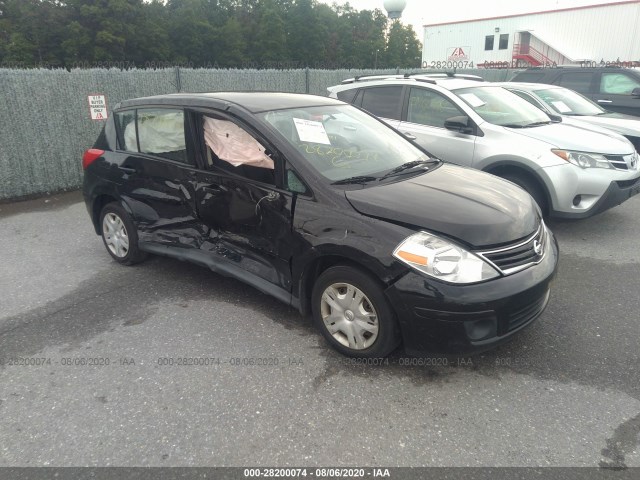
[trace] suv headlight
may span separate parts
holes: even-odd
[[[600,154],[563,150],[555,149],[550,150],[556,155],[565,160],[575,165],[584,169],[587,168],[602,168],[611,169],[613,167],[605,157]]]
[[[419,232],[405,239],[392,253],[395,258],[415,269],[430,276],[446,282],[461,284],[474,283],[498,277],[499,273],[484,260],[454,243],[429,233]]]

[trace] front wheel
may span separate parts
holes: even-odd
[[[398,346],[400,337],[394,313],[379,284],[368,275],[357,269],[347,266],[338,266],[330,268],[321,274],[314,286],[312,296],[312,309],[314,321],[323,335],[336,350],[348,356],[364,358],[383,357],[389,354]]]
[[[121,264],[130,265],[140,262],[146,258],[146,253],[139,250],[138,245],[137,231],[129,215],[118,203],[113,202],[104,206],[100,215],[101,235],[105,246],[111,257]]]

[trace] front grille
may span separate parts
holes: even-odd
[[[537,232],[526,240],[509,246],[494,250],[488,251],[478,252],[478,254],[494,266],[505,275],[515,273],[540,262],[545,255],[546,227],[542,221]]]
[[[524,306],[508,314],[508,318],[507,331],[511,331],[527,323],[535,318],[543,311],[547,304],[549,297],[549,290],[547,290],[543,296]]]
[[[622,156],[624,155],[604,155],[614,168],[621,170],[636,170],[638,167],[638,157],[637,153],[631,153],[633,154]]]
[[[605,157],[614,167],[614,168],[622,170],[628,170],[628,166],[624,158],[624,156],[620,155],[605,155]]]

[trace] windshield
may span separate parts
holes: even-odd
[[[596,104],[587,99],[581,95],[571,90],[562,88],[552,88],[550,89],[540,89],[533,92],[548,106],[560,114],[565,115],[600,115],[607,112]]]
[[[276,129],[319,173],[332,182],[359,177],[364,180],[369,177],[381,177],[386,173],[410,162],[429,161],[430,157],[403,138],[396,132],[365,113],[350,105],[310,107],[271,111],[257,115]]]
[[[510,127],[525,127],[549,123],[550,119],[545,113],[517,95],[501,87],[493,86],[494,87],[483,86],[456,90],[453,92],[466,103],[479,115],[486,121],[496,125]]]

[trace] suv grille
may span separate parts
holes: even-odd
[[[505,275],[515,273],[540,262],[543,258],[545,254],[546,228],[542,221],[539,228],[536,233],[524,241],[519,242],[513,245],[490,251],[476,252],[482,257],[489,262]]]
[[[624,156],[620,155],[605,155],[605,158],[612,164],[614,168],[621,170],[636,170],[638,167],[638,163],[637,152],[629,155]]]

